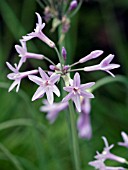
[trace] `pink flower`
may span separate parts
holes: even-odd
[[[124,147],[128,148],[128,136],[125,132],[121,132],[122,137],[124,141],[125,142],[119,142],[117,143],[121,146],[125,146]]]
[[[106,166],[103,159],[101,157],[100,159],[89,162],[89,165],[95,167],[95,169],[104,170],[127,170],[125,168],[121,167],[116,167]],[[98,153],[97,152],[97,154],[98,154]]]
[[[16,92],[20,91],[19,90],[20,85],[22,78],[26,77],[31,74],[37,74],[38,72],[38,70],[35,70],[23,72],[19,72],[19,66],[18,68],[17,64],[14,64],[15,67],[13,67],[10,63],[6,62],[6,63],[8,67],[13,73],[10,73],[7,75],[8,79],[13,80],[14,80],[14,81],[10,87],[8,91],[10,92],[16,85],[17,87],[16,88]]]
[[[36,25],[36,29],[35,27],[34,32],[27,34],[27,36],[23,36],[23,41],[27,41],[31,39],[36,37],[43,41],[44,42],[52,48],[56,47],[55,46],[54,42],[49,39],[42,31],[42,30],[45,26],[45,23],[42,23],[42,19],[40,15],[37,13],[36,14],[38,18],[38,23]]]
[[[90,121],[90,112],[91,108],[90,99],[86,98],[86,99],[84,98],[81,103],[81,113],[79,115],[78,122],[77,120],[77,125],[78,133],[80,138],[85,138],[90,139],[92,136],[92,129]]]
[[[96,58],[103,54],[103,51],[101,50],[94,50],[96,51],[92,51],[91,53],[84,57],[79,60],[79,63],[83,63]]]
[[[96,155],[95,158],[98,159],[102,157],[102,159],[106,160],[107,159],[115,160],[116,161],[121,163],[125,163],[126,161],[124,158],[117,156],[111,153],[110,150],[115,146],[113,144],[109,146],[107,139],[104,137],[101,138],[104,140],[105,145],[104,149],[101,154]]]
[[[54,84],[59,80],[60,76],[61,75],[53,74],[49,77],[41,68],[39,68],[39,72],[41,76],[41,78],[34,75],[32,75],[28,76],[30,80],[37,84],[38,85],[39,85],[38,89],[37,90],[34,95],[33,94],[32,101],[33,101],[44,96],[45,92],[46,93],[47,99],[50,104],[53,104],[54,97],[53,95],[53,91],[58,97],[60,96],[60,92],[56,85]]]
[[[53,124],[56,119],[59,113],[60,112],[68,107],[68,102],[62,103],[56,103],[50,104],[46,101],[48,100],[43,100],[43,103],[44,105],[40,107],[40,111],[43,112],[47,112],[47,116],[46,117],[52,125],[52,122]]]
[[[93,71],[100,70],[105,71],[111,75],[111,76],[115,77],[115,75],[111,72],[109,71],[116,68],[119,68],[121,66],[118,64],[110,64],[110,63],[114,57],[115,56],[111,54],[109,55],[104,59],[100,62],[102,63],[93,66],[89,66],[84,68],[84,71]]]
[[[72,85],[67,87],[64,87],[63,89],[68,92],[70,93],[62,100],[62,102],[66,102],[71,99],[72,99],[75,104],[76,108],[77,108],[78,112],[81,112],[81,104],[80,97],[83,96],[85,98],[94,98],[94,95],[91,93],[84,90],[87,89],[94,85],[95,84],[94,82],[83,84],[81,86],[80,81],[80,77],[79,73],[75,73],[74,79]]]
[[[18,66],[21,67],[21,66],[25,61],[26,63],[27,58],[44,59],[43,58],[45,57],[43,55],[39,54],[38,54],[27,52],[26,42],[21,40],[20,43],[21,41],[21,46],[19,45],[15,45],[15,47],[16,51],[20,54],[19,55],[21,58]]]

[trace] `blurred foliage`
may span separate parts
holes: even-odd
[[[43,10],[36,0],[0,0],[0,68],[1,72],[0,77],[0,155],[0,170],[47,170],[56,170],[73,169],[69,142],[70,138],[68,131],[66,116],[64,112],[60,113],[57,121],[52,125],[49,124],[45,118],[45,113],[40,113],[39,108],[41,105],[41,99],[35,102],[31,102],[31,98],[37,86],[30,83],[27,79],[22,82],[20,91],[17,95],[15,92],[7,93],[10,82],[6,77],[6,76],[9,71],[6,67],[5,62],[8,61],[12,63],[17,62],[18,58],[14,46],[15,44],[19,44],[19,39],[24,35],[32,31],[35,26],[36,19],[35,15],[35,11],[39,12],[43,17]],[[127,20],[128,16],[128,0],[115,0],[111,1],[105,0],[88,0],[83,3],[80,11],[73,19],[71,23],[71,27],[66,37],[65,44],[68,54],[68,62],[71,63],[86,55],[91,51],[97,49],[105,50],[103,57],[111,53],[116,55],[114,61],[121,64],[121,69],[115,70],[114,74],[123,74],[127,80],[128,72],[128,24]],[[101,140],[101,136],[106,136],[109,142],[115,144],[116,146],[113,152],[125,157],[128,155],[125,149],[117,146],[117,141],[121,141],[120,131],[124,131],[128,133],[128,93],[127,86],[122,83],[116,82],[102,86],[94,92],[96,98],[92,102],[91,118],[93,129],[93,138],[89,141],[80,139],[80,154],[82,166],[82,170],[90,170],[94,168],[88,166],[88,162],[92,160],[96,150],[102,151],[103,146],[103,141]],[[34,52],[43,53],[57,63],[57,58],[54,51],[38,40],[34,40],[29,43],[29,50]],[[108,75],[99,71],[94,73],[81,73],[82,82],[95,81]],[[44,68],[48,68],[48,63],[44,61],[41,62],[33,60],[28,60],[23,69],[26,70],[36,67],[40,64]],[[45,32],[52,40],[57,43],[57,32],[53,33],[50,32],[51,27],[51,23],[46,25]],[[117,165],[117,163],[113,163],[113,165]]]

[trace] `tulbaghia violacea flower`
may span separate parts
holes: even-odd
[[[26,63],[27,58],[42,59],[44,58],[44,56],[40,54],[33,53],[27,52],[26,42],[25,41],[21,41],[21,46],[19,45],[15,45],[15,48],[21,58],[19,63],[18,66],[21,67],[21,66],[25,61]]]
[[[117,143],[121,146],[125,146],[124,147],[128,148],[128,136],[125,132],[121,132],[122,137],[124,141],[125,142],[119,142]]]
[[[17,87],[16,88],[16,92],[20,91],[19,90],[20,85],[22,78],[26,77],[31,74],[37,74],[38,72],[38,70],[35,70],[23,72],[19,72],[19,66],[18,68],[17,64],[14,64],[15,67],[13,67],[10,63],[6,62],[6,63],[8,67],[13,73],[10,73],[7,75],[8,79],[13,80],[14,80],[14,81],[10,87],[8,91],[10,92],[13,88],[15,88],[16,85]]]
[[[75,73],[74,79],[72,85],[70,86],[64,87],[63,89],[68,92],[70,93],[62,100],[62,102],[66,102],[71,99],[72,99],[75,104],[76,108],[77,108],[78,112],[81,112],[81,104],[80,97],[82,96],[84,98],[94,98],[94,95],[92,93],[85,91],[87,89],[94,85],[96,83],[92,82],[84,84],[80,84],[80,77],[79,73]]]
[[[92,51],[91,53],[84,57],[79,60],[79,63],[83,63],[96,58],[103,54],[103,51],[101,50],[94,50],[96,51]]]
[[[77,6],[78,5],[77,0],[72,0],[69,7],[69,11],[70,11],[74,10]]]
[[[86,98],[86,99],[84,98],[81,103],[81,114],[80,112],[79,117],[77,123],[78,134],[80,138],[85,138],[90,139],[92,136],[92,129],[90,121],[90,112],[91,108],[90,99]]]
[[[36,37],[43,41],[44,42],[52,48],[56,47],[55,46],[54,42],[49,39],[42,31],[42,30],[45,26],[45,23],[42,23],[42,19],[40,15],[37,13],[36,14],[38,18],[38,23],[36,25],[36,29],[35,27],[34,32],[27,34],[27,36],[23,36],[23,41],[27,41],[31,39]]]
[[[60,112],[68,107],[68,102],[62,103],[63,102],[57,103],[49,104],[47,100],[43,100],[43,103],[44,105],[40,107],[40,111],[43,112],[47,112],[46,118],[48,119],[50,123],[54,123],[54,122],[56,119],[59,113]]]
[[[111,54],[109,55],[104,59],[100,62],[102,63],[92,66],[84,67],[84,71],[93,71],[100,70],[105,71],[111,75],[111,76],[115,77],[115,76],[110,70],[117,68],[121,67],[120,66],[119,64],[110,64],[110,63],[114,57],[115,56]]]
[[[40,68],[39,67],[39,72],[41,77],[40,77],[33,75],[28,76],[30,80],[37,84],[38,85],[39,85],[38,89],[37,90],[34,95],[33,94],[32,101],[33,101],[44,96],[45,92],[46,93],[47,99],[50,104],[52,104],[54,99],[53,92],[59,97],[60,96],[60,92],[56,85],[54,84],[60,79],[60,75],[56,74],[52,74],[50,77]]]
[[[102,153],[95,156],[96,159],[100,159],[99,158],[101,159],[102,156],[102,159],[106,160],[107,159],[114,160],[121,163],[125,163],[126,161],[124,158],[117,156],[111,153],[110,150],[115,146],[113,144],[109,146],[107,139],[104,137],[101,138],[105,141],[104,142],[105,146],[103,152]]]
[[[89,165],[95,167],[95,169],[104,170],[127,170],[125,168],[121,167],[116,167],[106,166],[104,162],[105,160],[101,157],[103,156],[99,156],[101,155],[97,152],[98,157],[99,159],[89,162]]]

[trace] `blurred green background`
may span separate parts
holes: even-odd
[[[35,27],[36,19],[35,12],[39,12],[43,17],[43,9],[36,0],[0,0],[0,83],[0,170],[65,170],[69,170],[73,169],[72,156],[70,150],[70,138],[68,130],[67,121],[65,113],[60,113],[58,118],[54,124],[51,126],[45,118],[46,114],[39,111],[39,108],[42,104],[42,99],[31,103],[31,98],[37,87],[37,86],[26,79],[22,81],[19,93],[15,93],[15,91],[8,93],[8,88],[11,83],[6,77],[9,71],[4,62],[8,61],[11,63],[17,62],[19,59],[14,47],[15,44],[19,44],[19,39],[24,35],[32,31]],[[125,83],[119,82],[110,83],[99,88],[94,92],[95,97],[92,101],[91,120],[93,131],[93,136],[91,140],[79,139],[81,164],[82,164],[82,170],[89,170],[94,169],[88,165],[88,162],[93,160],[96,150],[102,151],[103,143],[100,136],[106,136],[109,142],[115,144],[113,152],[128,159],[128,152],[126,149],[117,146],[117,142],[122,140],[120,134],[121,130],[128,133],[128,85],[127,81],[128,71],[128,24],[127,20],[128,16],[128,0],[118,1],[120,0],[86,0],[83,4],[80,10],[71,22],[71,27],[65,39],[67,52],[68,52],[68,62],[71,63],[76,61],[96,49],[105,51],[101,59],[110,53],[115,54],[114,62],[118,63],[122,66],[113,72],[119,75],[123,75],[125,79]],[[38,40],[34,39],[28,43],[29,51],[45,54],[56,63],[58,62],[57,57],[54,51]],[[102,72],[87,73],[81,72],[82,82],[95,81],[110,76]],[[44,61],[29,60],[23,65],[23,70],[28,70],[40,66],[46,70],[48,67],[48,63]],[[45,26],[44,32],[57,44],[57,31],[53,33],[50,32],[51,26],[51,22]],[[122,166],[114,162],[110,162],[111,165]],[[89,63],[89,65],[93,63],[98,63],[100,59]]]

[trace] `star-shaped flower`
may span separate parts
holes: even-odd
[[[85,98],[94,98],[94,95],[92,93],[85,91],[87,89],[94,85],[96,83],[92,82],[84,84],[80,84],[80,77],[79,73],[75,73],[74,79],[72,85],[67,87],[64,87],[63,89],[68,92],[70,93],[62,100],[62,102],[66,102],[71,99],[72,99],[75,104],[76,108],[77,108],[78,112],[81,112],[81,104],[80,97],[83,96]]]
[[[49,121],[50,123],[54,123],[54,122],[56,119],[59,113],[60,112],[68,107],[68,102],[62,103],[63,102],[57,103],[49,104],[47,100],[43,100],[43,103],[44,105],[40,107],[40,111],[45,112],[47,112],[47,116],[46,117]]]
[[[26,42],[21,40],[20,43],[21,41],[21,46],[19,45],[15,45],[15,48],[19,55],[19,57],[21,57],[20,61],[18,65],[20,68],[21,66],[25,61],[26,63],[27,58],[44,59],[43,58],[45,57],[43,55],[34,53],[27,52]]]
[[[16,92],[20,91],[19,90],[20,85],[21,81],[22,78],[26,77],[31,74],[35,74],[38,73],[38,70],[35,70],[23,72],[19,72],[19,68],[16,63],[15,65],[14,63],[14,68],[10,63],[6,62],[6,63],[8,67],[13,73],[10,73],[7,75],[8,79],[13,80],[14,80],[14,81],[10,87],[8,91],[10,92],[13,88],[15,88],[16,85],[17,87],[16,88]]]
[[[60,76],[61,75],[56,74],[52,74],[50,77],[40,68],[39,67],[39,71],[41,78],[37,76],[33,75],[28,76],[30,80],[37,84],[38,85],[39,85],[38,89],[37,90],[34,95],[33,94],[32,101],[33,101],[44,96],[45,92],[46,93],[47,99],[50,104],[52,104],[54,99],[53,92],[59,97],[60,96],[60,92],[56,85],[54,84],[59,80]]]
[[[119,64],[110,64],[110,63],[114,57],[115,56],[111,54],[109,55],[104,59],[100,62],[101,63],[93,66],[89,66],[84,68],[84,71],[93,71],[100,70],[105,71],[111,75],[111,76],[115,77],[115,76],[110,70],[117,68],[121,67],[120,66]]]
[[[98,159],[100,158],[100,160],[102,156],[102,159],[106,160],[107,159],[115,160],[116,161],[121,163],[125,163],[126,161],[124,158],[117,156],[111,153],[110,150],[115,146],[113,144],[109,146],[107,139],[104,137],[101,138],[105,141],[104,142],[105,146],[104,149],[101,154],[96,155],[95,158]]]
[[[27,36],[23,36],[23,41],[27,41],[31,39],[36,37],[43,41],[44,42],[52,48],[56,47],[55,46],[54,42],[49,39],[42,31],[42,30],[45,26],[45,23],[42,23],[42,19],[40,15],[36,12],[37,17],[38,19],[38,23],[36,25],[36,29],[35,27],[34,32],[27,34]]]
[[[124,141],[125,142],[119,142],[117,143],[121,146],[125,146],[124,147],[128,148],[128,136],[125,132],[121,132],[122,137]]]

